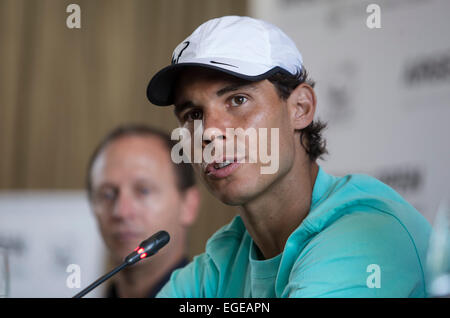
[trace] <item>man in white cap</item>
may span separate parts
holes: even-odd
[[[194,162],[194,168],[213,194],[224,203],[240,207],[240,213],[230,223],[219,230],[209,239],[204,253],[196,257],[189,265],[173,273],[170,280],[160,292],[159,297],[425,297],[424,259],[431,227],[424,217],[391,188],[371,176],[356,174],[338,177],[326,173],[315,161],[327,151],[320,132],[326,126],[314,118],[316,103],[314,84],[308,77],[300,54],[292,40],[274,25],[247,17],[227,16],[208,21],[199,27],[174,50],[172,64],[155,74],[147,87],[147,96],[152,103],[159,106],[174,105],[174,111],[181,126],[194,135],[195,122],[201,122],[203,142],[193,144],[205,148],[214,143],[227,142],[236,137],[229,133],[229,128],[256,129],[277,129],[279,139],[270,151],[278,150],[280,154],[278,169],[273,173],[261,173],[262,160],[251,163],[237,156],[224,156],[222,161]]]

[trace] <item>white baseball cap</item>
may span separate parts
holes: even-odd
[[[160,106],[167,106],[173,104],[173,88],[180,70],[187,66],[198,66],[221,71],[245,80],[258,81],[265,79],[277,72],[287,72],[294,75],[300,72],[302,68],[302,57],[293,41],[281,30],[277,27],[264,21],[248,17],[232,16],[226,16],[210,20],[202,24],[188,37],[177,46],[173,52],[171,65],[164,68],[154,75],[147,88],[147,98],[154,104]]]

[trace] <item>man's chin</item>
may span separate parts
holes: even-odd
[[[232,185],[228,185],[220,188],[216,188],[212,191],[214,196],[218,199],[223,203],[227,205],[235,206],[239,206],[243,205],[252,199],[253,196],[251,191],[249,189],[238,186],[234,187]]]
[[[204,180],[211,193],[218,199],[225,204],[235,206],[243,205],[250,201],[258,194],[258,190],[264,185],[260,183],[262,179],[259,174],[254,171],[258,166],[250,166],[242,167],[232,175],[230,177],[221,179],[212,178],[204,176]]]
[[[210,183],[208,186],[212,194],[223,203],[232,206],[243,206],[262,196],[268,188],[277,180],[276,176],[267,175],[265,176],[258,176],[245,178],[244,180],[235,178],[231,182],[217,183]]]

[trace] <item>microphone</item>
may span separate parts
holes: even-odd
[[[80,298],[88,293],[108,279],[126,267],[134,264],[141,260],[149,257],[155,254],[163,247],[169,242],[170,238],[169,234],[165,231],[159,231],[147,239],[140,243],[138,247],[130,254],[126,257],[122,263],[111,271],[98,279],[90,285],[78,293],[72,298]]]

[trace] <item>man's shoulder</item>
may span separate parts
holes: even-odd
[[[334,183],[331,188],[326,197],[327,201],[336,201],[349,204],[349,202],[358,203],[364,205],[386,206],[386,203],[390,204],[394,203],[407,204],[406,200],[395,190],[386,184],[374,177],[366,174],[358,173],[352,173],[354,174],[349,174],[339,177],[334,177]],[[385,203],[380,205],[379,203]]]
[[[425,259],[427,246],[431,229],[429,222],[410,204],[392,188],[375,178],[364,174],[352,174],[342,177],[334,177],[329,190],[304,221],[304,227],[309,231],[311,239],[303,251],[303,256],[310,255],[316,261],[321,258],[324,263],[340,262],[344,259],[352,259],[352,264],[365,263],[371,260],[375,263],[385,261],[389,264],[395,263],[400,266],[409,266],[408,268],[415,268],[417,272],[423,272],[423,263]]]
[[[305,287],[308,292],[304,295],[323,295],[327,297],[354,297],[358,295],[362,297],[404,297],[424,294],[425,282],[424,284],[423,252],[418,248],[417,243],[402,223],[390,214],[378,212],[369,213],[365,212],[355,212],[343,216],[312,238],[298,256],[292,268],[290,278],[289,293],[296,291],[291,295],[303,295],[298,291]],[[383,284],[382,290],[366,288],[366,280],[375,266],[381,272]],[[319,284],[323,280],[325,285]]]
[[[357,244],[361,242],[368,241],[384,242],[393,237],[401,235],[410,238],[410,234],[405,226],[395,215],[374,209],[368,208],[362,211],[358,211],[358,205],[349,208],[347,212],[343,214],[336,220],[314,236],[313,240],[325,240],[338,244],[343,241],[346,245],[353,244]]]
[[[423,258],[431,229],[431,226],[425,217],[392,188],[375,178],[364,174],[353,174],[337,178],[336,185],[323,201],[315,209],[305,221],[317,240],[324,238],[333,238],[334,243],[339,244],[343,242],[354,246],[361,242],[372,243],[380,249],[384,247],[386,243],[392,241],[401,242],[416,249],[421,258]]]
[[[430,228],[428,221],[410,204],[398,193],[393,189],[384,183],[373,177],[363,174],[350,174],[342,177],[330,176],[329,188],[312,208],[309,214],[305,220],[306,225],[310,228],[312,232],[319,233],[331,226],[337,226],[341,223],[337,222],[343,217],[349,218],[353,213],[356,220],[365,220],[365,218],[385,219],[391,222],[395,221],[403,226],[414,235],[420,232],[428,232]]]

